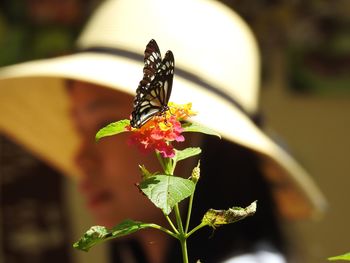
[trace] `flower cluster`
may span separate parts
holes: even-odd
[[[136,145],[141,152],[147,153],[156,150],[164,157],[174,157],[175,151],[171,143],[172,141],[181,142],[185,140],[184,136],[182,135],[183,129],[180,122],[196,114],[191,109],[191,103],[181,105],[173,103],[169,103],[169,110],[164,114],[155,116],[141,127],[142,128],[137,129],[127,125],[126,129],[133,132],[132,133],[129,138],[129,144]]]

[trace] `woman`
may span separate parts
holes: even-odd
[[[203,139],[202,173],[197,198],[201,206],[195,206],[193,223],[197,222],[208,208],[225,209],[234,205],[244,206],[258,198],[259,204],[257,215],[242,222],[216,230],[210,239],[211,232],[204,232],[190,239],[190,255],[192,261],[199,258],[205,262],[246,262],[247,258],[260,263],[262,255],[269,255],[265,262],[286,262],[284,240],[279,223],[280,216],[291,218],[310,217],[322,211],[325,204],[324,198],[305,171],[299,166],[291,156],[267,137],[257,125],[259,76],[259,60],[256,42],[247,25],[232,11],[217,2],[204,0],[180,1],[151,0],[147,1],[111,0],[105,2],[90,21],[78,41],[78,52],[68,56],[23,64],[3,69],[0,73],[2,105],[1,128],[30,148],[33,152],[68,174],[80,174],[79,187],[97,223],[111,226],[126,218],[163,224],[163,219],[144,197],[136,193],[134,185],[139,179],[137,164],[144,163],[153,170],[157,170],[155,160],[147,157],[141,160],[135,150],[126,146],[124,135],[104,139],[97,145],[93,140],[95,132],[107,123],[129,117],[136,87],[142,76],[143,48],[151,38],[156,39],[163,53],[168,49],[173,51],[175,58],[175,75],[171,100],[177,103],[192,102],[194,110],[198,111],[196,121],[220,133],[224,139],[220,141],[210,138]],[[113,256],[122,262],[141,262],[146,259],[150,262],[179,262],[176,249],[162,233],[141,230],[133,239],[124,240],[113,248]],[[36,123],[31,130],[20,129],[26,124]],[[21,112],[13,111],[17,107],[20,102]],[[64,87],[68,78],[70,83],[68,89]],[[23,91],[24,84],[31,89]],[[210,243],[211,250],[207,249],[206,242]]]

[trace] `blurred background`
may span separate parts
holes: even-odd
[[[313,176],[329,201],[330,206],[326,216],[315,221],[289,222],[285,224],[286,230],[290,235],[299,262],[326,262],[327,257],[350,251],[349,232],[350,212],[348,205],[350,177],[350,0],[308,0],[221,0],[240,14],[252,28],[258,39],[262,55],[262,79],[261,106],[269,134],[284,144]],[[73,250],[71,244],[92,224],[69,178],[64,177],[44,164],[14,142],[0,134],[0,262],[104,262],[106,257],[104,247],[100,246],[87,254]],[[72,50],[75,40],[88,17],[102,0],[0,0],[0,67],[23,61],[66,54]]]

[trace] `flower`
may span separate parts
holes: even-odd
[[[173,103],[169,103],[169,110],[163,114],[152,117],[149,121],[139,128],[134,128],[129,125],[125,128],[132,133],[129,138],[128,143],[132,145],[136,145],[141,152],[147,153],[155,150],[159,152],[162,156],[171,158],[175,156],[175,151],[171,143],[172,141],[181,142],[185,140],[184,136],[182,135],[183,129],[181,125],[181,121],[185,120],[189,117],[194,115],[195,113],[191,110],[192,104],[190,103],[182,105]]]
[[[196,115],[196,112],[192,110],[192,103],[182,104],[176,104],[170,101],[168,105],[170,110],[168,111],[167,112],[167,117],[169,117],[171,115],[176,116],[177,119],[181,121],[186,119],[189,117]]]

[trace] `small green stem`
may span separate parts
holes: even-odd
[[[168,234],[177,239],[179,239],[178,235],[167,229],[163,227],[156,224],[149,224],[149,227],[160,230]]]
[[[172,160],[168,158],[164,158],[165,168],[166,169],[165,172],[167,175],[173,175],[173,170],[174,172]]]
[[[165,174],[169,175],[173,175],[174,169],[175,171],[176,162],[173,163],[172,159],[168,158],[166,158],[162,157],[160,153],[156,151],[156,155],[158,160],[160,163],[163,170]]]
[[[170,174],[173,175],[176,167],[177,162],[174,160],[173,159],[170,171]]]
[[[208,225],[206,223],[202,223],[198,225],[194,228],[188,233],[186,234],[186,238],[187,238],[195,232],[201,228],[205,227],[206,226]]]
[[[170,217],[164,214],[164,215],[166,218],[169,224],[172,228],[175,233],[178,234],[179,234],[178,230],[176,228],[170,218]]]
[[[187,217],[186,222],[185,229],[185,233],[189,232],[188,231],[191,215],[192,208],[194,196],[195,190],[195,188],[191,196],[190,197],[188,207]],[[196,184],[195,185],[196,187]]]
[[[181,233],[179,234],[184,234],[184,230],[183,227],[180,213],[178,204],[176,204],[174,208],[175,212],[176,219],[179,232]]]
[[[157,150],[156,152],[156,156],[164,172],[166,171],[166,169],[163,158]]]

